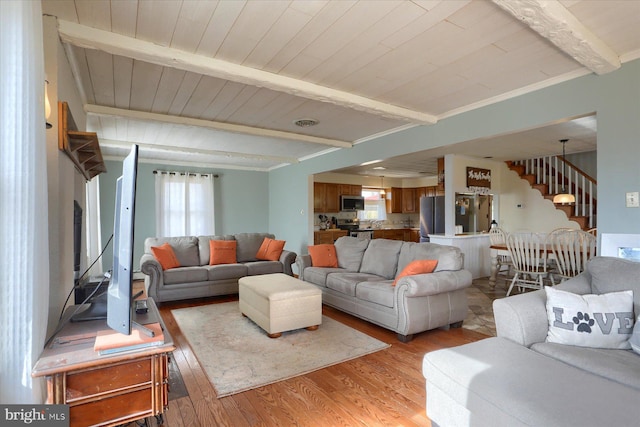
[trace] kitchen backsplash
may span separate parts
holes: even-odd
[[[380,228],[385,228],[392,227],[403,228],[406,226],[413,228],[419,228],[419,214],[387,214],[387,219],[380,222]],[[353,212],[338,212],[340,213],[328,214],[322,214],[316,213],[314,216],[314,226],[317,228],[320,224],[320,215],[322,215],[330,220],[333,218],[340,219],[353,219],[357,217],[357,213]],[[361,228],[369,228],[371,222],[367,221],[361,221]]]

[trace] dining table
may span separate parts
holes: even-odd
[[[498,256],[510,256],[508,248],[506,244],[492,244],[490,247],[490,261],[491,265],[490,270],[489,283],[491,287],[495,287],[496,282],[497,278],[498,268]],[[541,250],[544,251],[545,257],[547,259],[553,259],[553,252],[551,248],[547,248],[543,242],[541,245]]]

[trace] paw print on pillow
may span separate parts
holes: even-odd
[[[592,331],[591,327],[594,326],[595,322],[594,319],[590,318],[588,313],[577,312],[577,315],[572,318],[574,324],[578,325],[577,330],[578,332],[582,332],[591,333]]]

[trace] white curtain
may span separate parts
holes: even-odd
[[[102,251],[100,209],[99,176],[96,176],[86,184],[86,249],[86,262],[85,266],[88,267],[95,263],[86,274],[89,276],[103,275],[102,262],[102,257],[99,256]]]
[[[1,0],[0,5],[0,103],[0,234],[2,242],[0,246],[0,401],[4,404],[43,403],[44,389],[40,380],[31,380],[31,370],[43,349],[48,317],[49,287],[48,209],[44,101],[44,59],[41,3],[37,1],[13,1]]]
[[[161,237],[209,235],[215,235],[214,206],[214,175],[208,174],[169,172],[157,172],[155,180],[156,202],[156,236]]]

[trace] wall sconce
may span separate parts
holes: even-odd
[[[52,128],[52,124],[48,122],[50,117],[51,111],[51,107],[48,96],[48,84],[49,84],[48,80],[45,80],[45,88],[44,95],[45,95],[44,99],[45,113],[46,125],[46,129],[48,129]]]

